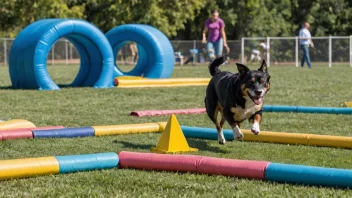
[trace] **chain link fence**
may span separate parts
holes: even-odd
[[[302,56],[302,51],[300,48],[298,37],[249,37],[245,37],[240,40],[229,40],[228,43],[230,50],[229,56],[232,62],[239,62],[246,63],[251,62],[250,58],[253,50],[261,50],[259,45],[262,41],[269,46],[269,50],[264,50],[261,54],[269,65],[282,65],[299,66]],[[310,56],[312,63],[330,66],[343,64],[352,66],[352,36],[338,37],[331,36],[329,37],[312,37],[315,47],[310,49]],[[205,44],[200,41],[194,40],[172,40],[171,43],[174,49],[175,54],[182,55],[185,64],[192,63],[192,64],[207,63],[209,59]],[[55,43],[47,57],[47,65],[60,65],[79,64],[80,60],[79,53],[75,47],[66,39],[60,39]],[[4,38],[0,38],[0,66],[7,66],[9,61],[9,56],[12,44],[15,39]],[[116,56],[116,60],[117,64],[136,64],[129,45],[124,45]]]
[[[241,62],[244,63],[252,62],[251,58],[254,49],[260,51],[260,58],[264,58],[269,65],[294,65],[297,67],[301,65],[301,61],[303,54],[298,37],[267,37],[257,38],[242,38],[242,45]],[[311,37],[314,44],[314,48],[310,47],[309,52],[311,63],[331,67],[334,65],[350,65],[352,68],[352,36],[331,36],[327,37]],[[263,43],[268,46],[268,49],[261,49],[260,44]]]

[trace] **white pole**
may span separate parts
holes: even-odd
[[[350,50],[350,67],[352,67],[352,35],[350,35],[350,45],[349,50],[350,48],[349,52]]]
[[[332,64],[332,39],[330,35],[329,38],[329,53],[328,51],[329,55],[329,68],[331,68]]]
[[[69,41],[65,40],[65,49],[66,61],[66,65],[68,65],[68,42]]]
[[[270,37],[267,37],[267,66],[270,67]]]
[[[298,42],[298,38],[296,35],[296,39],[295,42],[296,40],[295,51],[295,58],[296,66],[297,68],[299,64],[298,61],[298,57],[299,49],[298,45],[299,47]]]
[[[241,64],[244,64],[244,39],[242,36],[241,43]]]
[[[4,40],[4,61],[5,67],[7,64],[7,43],[5,38]]]

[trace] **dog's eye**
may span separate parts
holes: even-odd
[[[248,83],[250,84],[254,84],[255,82],[255,78],[253,78],[249,80]]]

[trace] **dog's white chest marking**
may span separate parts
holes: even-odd
[[[231,112],[234,113],[234,120],[240,122],[244,120],[248,119],[257,112],[262,109],[263,103],[256,105],[249,97],[245,97],[246,101],[245,106],[245,108],[240,107],[240,106],[231,108]]]

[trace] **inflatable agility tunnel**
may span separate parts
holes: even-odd
[[[131,71],[123,73],[123,75],[134,76],[143,76],[147,78],[168,78],[171,76],[174,66],[174,51],[172,46],[168,38],[160,31],[152,26],[139,24],[130,24],[126,25],[117,26],[105,34],[110,43],[112,47],[114,54],[117,54],[120,49],[124,46],[127,41],[131,41],[136,42],[139,54],[139,58],[137,63],[135,67]],[[114,72],[116,76],[121,76],[120,71],[117,65]]]
[[[113,81],[115,77],[127,75],[134,75],[155,78],[169,78],[174,68],[173,50],[170,42],[165,35],[156,28],[146,25],[124,25],[114,28],[105,35],[95,26],[83,20],[75,19],[44,19],[35,22],[29,25],[19,33],[14,42],[10,52],[9,70],[13,89],[20,89],[58,90],[59,86],[52,80],[48,72],[46,61],[51,48],[60,38],[64,38],[70,41],[77,49],[80,55],[80,68],[78,74],[69,86],[74,87],[79,87],[88,86],[98,88],[106,88],[113,87]],[[115,56],[120,48],[127,42],[125,41],[136,41],[139,51],[139,60],[136,66],[132,71],[124,73],[115,65]]]

